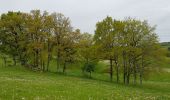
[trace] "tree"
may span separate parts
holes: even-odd
[[[130,18],[128,18],[122,21],[114,20],[113,21],[111,17],[107,17],[102,21],[97,23],[96,25],[96,29],[94,39],[95,45],[99,45],[97,50],[99,53],[100,58],[103,60],[110,60],[110,78],[112,81],[113,69],[113,60],[115,65],[116,70],[117,82],[119,82],[119,74],[120,66],[123,65],[123,75],[124,83],[129,84],[131,75],[133,75],[133,83],[136,84],[137,82],[137,75],[140,74],[140,81],[142,84],[142,79],[143,71],[147,69],[144,68],[149,64],[144,64],[144,63],[148,58],[153,56],[155,48],[158,43],[157,36],[154,31],[155,27],[150,26],[147,22],[148,21],[142,21]],[[153,48],[151,49],[148,52],[148,48]],[[122,63],[120,62],[122,59]]]
[[[134,84],[137,84],[137,80],[139,76],[140,84],[149,71],[155,69],[148,64],[153,63],[151,59],[162,59],[158,54],[159,52],[163,51],[160,47],[158,43],[158,38],[154,31],[155,27],[149,25],[147,21],[143,21],[131,18],[127,18],[124,20],[114,20],[109,16],[104,19],[96,24],[96,28],[94,36],[88,33],[81,34],[79,29],[74,30],[71,25],[69,18],[60,13],[54,13],[50,14],[44,10],[43,14],[40,10],[33,10],[29,13],[15,12],[9,12],[1,15],[0,20],[0,48],[1,56],[4,61],[5,66],[7,62],[7,57],[13,58],[14,65],[19,64],[16,62],[20,62],[24,66],[31,68],[34,70],[47,71],[49,70],[50,63],[53,58],[55,58],[57,63],[57,70],[58,72],[62,66],[62,72],[65,73],[67,68],[69,64],[76,63],[78,62],[83,63],[82,71],[89,73],[91,78],[91,73],[95,70],[95,66],[98,61],[110,60],[110,64],[109,68],[110,80],[112,81],[114,71],[117,83],[121,82],[120,81],[120,75],[123,74],[123,82],[128,85],[132,80]]]
[[[52,58],[52,52],[54,45],[54,33],[53,35],[54,28],[54,24],[52,15],[49,15],[48,12],[45,11],[43,14],[43,19],[44,17],[43,22],[43,30],[45,38],[44,47],[46,53],[47,51],[47,57],[43,57],[48,59],[46,59],[47,61],[46,68],[47,72],[49,70],[50,62]]]
[[[153,47],[158,44],[157,36],[156,35],[154,31],[155,29],[155,27],[151,27],[147,22],[148,21],[142,21],[134,19],[129,18],[124,21],[124,33],[123,31],[122,37],[124,36],[126,37],[121,40],[126,42],[122,43],[126,45],[123,47],[125,51],[124,51],[126,54],[126,58],[127,62],[125,66],[126,70],[124,73],[126,74],[124,79],[126,79],[126,83],[128,84],[130,79],[130,75],[133,74],[134,82],[135,85],[136,83],[137,74],[139,71],[141,76],[142,75],[144,66],[143,62],[145,58],[146,59],[147,59],[145,55],[150,56],[152,55],[149,55],[149,52],[152,52],[153,54],[153,50],[151,49],[148,51],[147,48],[151,48]],[[140,67],[141,66],[143,67]],[[125,80],[124,81],[125,83]]]
[[[91,79],[91,73],[94,72],[95,68],[95,65],[97,64],[90,62],[87,63],[86,62],[82,68],[83,73],[84,72],[88,72]]]
[[[65,39],[63,38],[66,38],[68,34],[72,32],[72,27],[71,27],[69,18],[65,17],[63,14],[59,13],[54,13],[52,14],[54,25],[53,23],[54,27],[54,31],[55,43],[57,55],[57,71],[59,71],[60,66],[60,62],[63,60],[61,59],[62,55],[60,54],[62,54],[62,50],[65,45],[64,46]]]
[[[80,39],[80,33],[79,29],[76,30],[67,34],[64,39],[62,49],[61,55],[63,56],[61,58],[64,65],[63,68],[63,73],[64,73],[67,67],[66,68],[66,64],[68,64],[76,62],[78,57],[77,53],[78,49],[78,47]]]
[[[19,12],[9,12],[6,14],[2,14],[1,19],[1,26],[0,24],[1,32],[0,38],[1,42],[1,46],[2,46],[4,47],[1,49],[5,49],[5,51],[8,55],[12,56],[13,60],[15,66],[17,62],[16,60],[19,59],[21,59],[22,49],[24,49],[20,47],[20,43],[22,43],[23,39],[20,37],[24,34],[25,30],[24,26],[25,24],[25,17],[23,13]]]
[[[29,38],[27,46],[29,51],[28,50],[29,54],[29,55],[31,59],[31,63],[33,63],[33,65],[34,69],[40,68],[39,69],[43,66],[41,66],[41,53],[44,46],[44,42],[43,44],[44,40],[43,27],[43,21],[42,23],[43,16],[41,14],[40,10],[32,10],[27,19],[27,30],[28,28],[27,38]]]
[[[98,62],[98,58],[95,56],[97,56],[96,51],[96,47],[94,46],[93,39],[93,35],[88,33],[83,33],[82,35],[81,33],[81,38],[79,44],[79,52],[81,60],[80,60],[83,64],[82,70],[83,74],[85,72],[89,72],[90,74],[91,77],[91,73],[96,69],[94,68],[97,62]]]
[[[95,45],[98,45],[98,51],[99,49],[101,53],[99,55],[101,59],[102,57],[102,60],[110,60],[110,72],[109,70],[110,75],[110,79],[112,82],[113,72],[113,67],[114,53],[113,48],[116,44],[114,43],[115,41],[114,42],[115,38],[115,33],[113,29],[113,21],[111,17],[106,17],[103,21],[99,22],[96,24],[96,28],[94,38]]]

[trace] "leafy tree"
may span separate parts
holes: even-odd
[[[67,35],[72,32],[72,27],[71,27],[69,18],[65,17],[63,14],[59,13],[53,13],[52,15],[53,19],[54,31],[55,43],[57,55],[57,69],[59,72],[60,62],[62,61],[61,56],[62,58],[62,51],[65,45],[63,44],[66,42],[64,38],[67,38]]]
[[[94,38],[95,45],[99,45],[98,47],[98,51],[99,49],[101,53],[99,55],[101,59],[102,57],[102,60],[110,60],[110,72],[109,70],[110,75],[110,79],[112,82],[113,72],[113,49],[114,43],[113,45],[114,38],[113,40],[115,33],[114,35],[113,28],[113,21],[111,17],[106,17],[103,21],[99,22],[96,24],[96,28]]]
[[[109,71],[110,75],[110,79],[112,82],[113,68],[113,61],[115,62],[117,74],[117,82],[119,82],[119,72],[118,74],[119,70],[118,64],[119,56],[119,51],[120,47],[119,43],[118,39],[119,41],[119,35],[120,31],[121,31],[119,27],[121,26],[119,24],[122,22],[114,20],[110,17],[106,17],[103,21],[97,23],[96,25],[96,29],[94,39],[95,45],[98,45],[99,55],[102,59],[103,60],[110,60],[110,69]]]
[[[145,58],[145,53],[148,52],[146,53],[152,52],[153,53],[152,49],[149,50],[151,51],[146,50],[147,48],[151,48],[153,47],[158,44],[157,37],[154,31],[155,28],[148,25],[147,21],[142,21],[134,19],[129,18],[124,21],[124,33],[127,39],[125,39],[126,41],[126,47],[125,51],[127,54],[127,58],[126,56],[127,61],[125,61],[129,64],[126,64],[126,78],[123,78],[127,80],[125,81],[128,85],[130,79],[130,75],[133,74],[134,82],[135,85],[136,83],[137,73],[140,72],[140,74],[142,73],[144,66],[143,62],[146,57]],[[140,66],[143,66],[141,69]],[[140,63],[141,62],[143,63]]]
[[[0,50],[7,52],[5,53],[8,53],[8,55],[12,56],[14,63],[15,66],[17,62],[16,60],[19,59],[21,59],[22,49],[24,49],[20,47],[20,44],[23,40],[21,36],[24,34],[25,30],[24,26],[25,24],[24,17],[25,17],[23,13],[19,12],[9,12],[6,14],[2,14],[1,19],[1,36],[0,34],[1,46],[4,47]],[[4,49],[6,50],[1,50]]]
[[[77,51],[78,51],[78,47],[80,39],[80,32],[79,30],[75,30],[75,31],[69,33],[65,36],[62,50],[61,54],[62,56],[61,58],[64,65],[63,68],[63,72],[65,72],[66,68],[66,64],[68,64],[76,62],[78,58]]]
[[[163,58],[159,56],[166,54],[165,50],[161,49],[158,43],[158,38],[154,31],[155,31],[155,27],[150,26],[147,21],[143,21],[135,19],[129,18],[124,19],[126,20],[113,20],[112,17],[107,16],[105,19],[97,23],[96,26],[95,34],[94,36],[88,33],[81,34],[80,29],[73,30],[69,18],[60,13],[54,13],[50,14],[46,11],[42,12],[39,10],[33,10],[29,13],[15,12],[9,12],[1,15],[0,20],[0,47],[1,57],[3,58],[5,66],[6,66],[8,56],[12,58],[15,66],[19,61],[23,65],[30,68],[43,71],[49,71],[50,62],[53,58],[57,59],[57,72],[61,67],[64,74],[69,64],[78,62],[83,63],[82,71],[89,73],[91,78],[91,73],[95,70],[95,66],[98,61],[109,60],[110,65],[109,72],[111,82],[113,77],[113,72],[115,72],[117,82],[120,82],[120,74],[123,74],[123,82],[128,85],[132,80],[129,78],[133,78],[132,82],[136,85],[138,76],[141,84],[143,79],[147,74],[149,70],[154,70],[154,68],[149,66],[150,63],[154,63],[152,58],[161,60]]]
[[[97,23],[96,25],[96,29],[94,39],[95,45],[99,45],[97,50],[99,53],[100,58],[103,60],[110,60],[110,79],[112,82],[113,68],[113,61],[115,62],[116,74],[117,78],[117,82],[119,82],[119,75],[120,65],[123,65],[123,75],[124,83],[125,83],[129,84],[131,75],[133,75],[133,79],[135,85],[136,84],[137,76],[138,72],[140,75],[141,81],[142,79],[142,74],[144,70],[144,66],[148,65],[144,63],[144,59],[148,59],[148,55],[150,58],[154,52],[155,47],[158,43],[157,37],[154,31],[156,27],[152,27],[146,22],[148,21],[142,21],[130,18],[128,18],[123,21],[114,20],[113,21],[111,17],[107,17],[102,21]],[[147,48],[153,48],[148,52]],[[122,64],[120,61],[122,58]]]
[[[85,74],[85,72],[88,72],[91,79],[91,73],[95,71],[95,65],[97,64],[90,62],[87,63],[86,62],[82,68],[82,70]]]

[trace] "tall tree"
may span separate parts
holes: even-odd
[[[25,30],[24,26],[25,24],[25,17],[23,13],[19,12],[9,12],[6,14],[2,14],[1,19],[1,32],[0,39],[4,49],[6,48],[6,53],[7,51],[9,55],[12,56],[14,64],[15,66],[17,62],[17,59],[21,59],[22,49],[24,49],[20,47],[20,44],[23,40],[21,36],[24,34]]]
[[[64,46],[65,39],[63,39],[67,37],[67,33],[68,34],[72,32],[72,29],[69,18],[65,17],[63,14],[59,13],[53,13],[52,15],[54,23],[54,33],[55,41],[57,56],[57,71],[59,71],[60,65],[61,60],[62,62],[61,56],[62,58],[62,50],[65,45]]]
[[[110,69],[109,71],[110,75],[110,79],[112,82],[113,72],[113,65],[114,55],[113,48],[116,44],[114,43],[115,41],[114,42],[115,38],[115,33],[113,29],[113,21],[111,17],[106,17],[103,21],[99,22],[96,24],[96,28],[94,38],[95,45],[98,45],[99,48],[97,49],[100,50],[100,54],[99,54],[101,59],[104,60],[109,60],[110,62]]]

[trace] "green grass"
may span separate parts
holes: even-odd
[[[98,80],[89,79],[81,77],[75,77],[77,76],[67,74],[65,75],[54,73],[49,73],[33,72],[29,70],[22,67],[15,66],[13,67],[0,67],[0,100],[169,100],[170,98],[170,80],[169,78],[170,74],[168,73],[159,75],[149,80],[144,82],[143,86],[138,86],[140,85],[134,86],[132,85],[126,86],[122,84],[119,84]],[[164,77],[164,81],[160,79]],[[154,73],[153,76],[155,76]]]

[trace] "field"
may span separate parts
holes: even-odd
[[[56,61],[51,61],[50,72],[35,72],[29,69],[19,66],[20,65],[14,66],[9,65],[5,67],[1,59],[0,62],[0,100],[81,100],[137,100],[170,100],[170,75],[169,60],[168,56],[166,61],[161,61],[155,60],[153,66],[159,66],[160,68],[158,72],[151,72],[144,81],[142,85],[134,85],[131,83],[130,85],[118,84],[115,81],[111,82],[109,80],[109,75],[105,73],[102,74],[101,72],[107,65],[101,62],[97,65],[96,71],[92,74],[92,78],[88,78],[83,75],[81,71],[81,64],[76,64],[70,65],[65,74],[61,73],[56,73]]]
[[[170,98],[170,73],[168,72],[153,74],[151,79],[150,77],[142,86],[138,85],[134,86],[132,85],[126,86],[122,84],[117,84],[113,82],[109,82],[96,79],[90,79],[82,77],[75,76],[67,74],[65,75],[57,73],[50,73],[34,72],[19,66],[13,66],[9,67],[1,67],[0,70],[0,100],[81,100],[134,100],[169,100]]]

